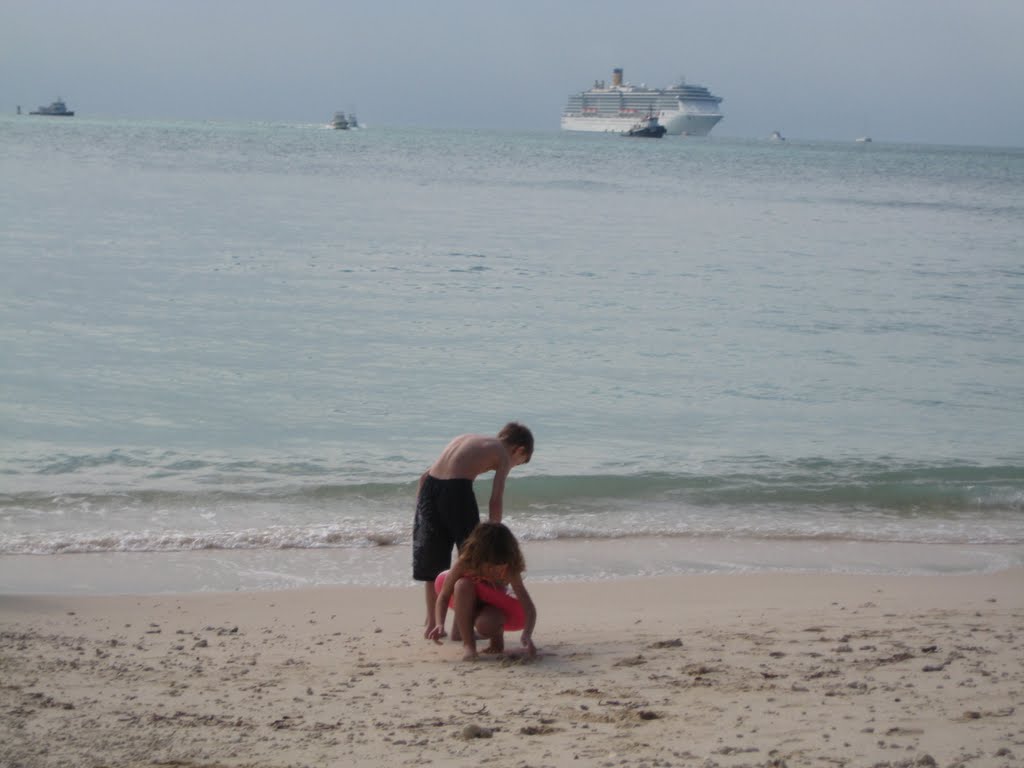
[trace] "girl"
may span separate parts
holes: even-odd
[[[435,605],[436,623],[427,636],[438,644],[445,635],[444,628],[447,611],[450,605],[454,610],[454,628],[461,636],[465,651],[464,660],[477,659],[476,635],[491,642],[485,653],[497,654],[504,652],[504,632],[522,629],[521,643],[531,658],[537,654],[532,635],[536,620],[536,609],[522,579],[525,568],[525,562],[517,541],[509,529],[501,523],[483,522],[476,526],[467,539],[453,568],[440,574],[434,584],[439,594]],[[509,585],[515,597],[506,592]]]

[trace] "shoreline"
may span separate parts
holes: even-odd
[[[526,582],[538,606],[538,660],[490,659],[464,664],[458,643],[431,644],[422,639],[422,592],[415,587],[320,587],[280,591],[113,596],[0,595],[0,763],[23,766],[104,765],[252,766],[441,764],[458,766],[703,765],[727,767],[829,764],[844,766],[1013,766],[1024,754],[1024,568],[989,574],[920,575],[722,574],[652,577],[581,583]],[[506,636],[509,650],[519,645],[515,633]]]
[[[523,543],[528,566],[527,579],[532,583],[599,583],[641,577],[712,574],[812,574],[925,575],[992,573],[1024,566],[1024,545],[992,545],[787,539],[634,537],[607,539],[530,540]],[[343,586],[402,587],[412,585],[408,544],[354,548],[193,550],[189,551],[0,555],[0,594],[108,595],[185,594],[212,592],[251,592]]]

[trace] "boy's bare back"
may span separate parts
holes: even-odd
[[[494,471],[502,475],[507,473],[511,466],[511,459],[505,445],[498,437],[472,434],[464,434],[453,439],[444,449],[429,470],[429,474],[438,479],[474,479],[485,472]]]

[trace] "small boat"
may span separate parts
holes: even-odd
[[[350,112],[348,115],[349,128],[358,130],[359,126],[355,112]]]
[[[864,124],[864,128],[863,133],[855,139],[855,143],[872,143],[872,138],[871,138],[867,120],[865,117]]]
[[[351,124],[344,112],[339,111],[334,114],[330,125],[335,129],[342,130],[346,130],[350,128]]]
[[[646,118],[637,123],[627,131],[621,135],[631,137],[662,138],[667,131],[666,127],[658,123],[657,117],[650,113]]]
[[[781,133],[777,130],[772,132],[770,136],[770,140],[776,142],[783,142],[787,140]]]
[[[59,99],[47,106],[39,106],[36,111],[30,112],[30,115],[54,116],[74,116],[74,111],[68,110],[64,101]]]

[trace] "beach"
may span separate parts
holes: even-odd
[[[422,594],[418,586],[314,588],[282,591],[109,596],[1,595],[0,604],[0,764],[7,766],[317,766],[321,765],[664,766],[1016,766],[1024,753],[1024,570],[945,575],[713,574],[528,585],[538,606],[537,659],[517,656],[518,635],[507,634],[508,656],[463,663],[459,643],[434,644],[422,639]]]
[[[613,135],[386,127],[337,132],[324,124],[124,119],[85,116],[67,122],[1,116],[0,191],[0,548],[0,768],[135,766],[671,766],[1014,767],[1024,757],[1024,452],[1023,324],[1024,152],[1014,148],[694,137],[628,143]],[[459,644],[424,641],[422,591],[408,579],[417,480],[455,434],[494,434],[510,419],[529,425],[537,440],[534,458],[509,476],[502,511],[528,558],[526,581],[539,608],[538,657],[463,661]],[[493,483],[485,473],[474,490],[486,510]]]

